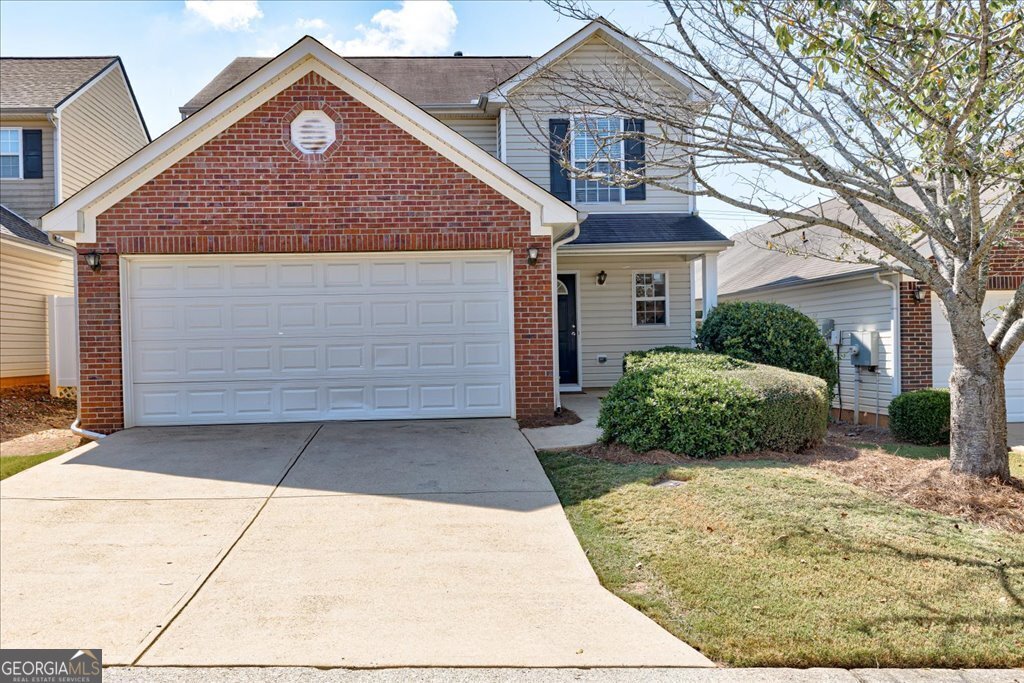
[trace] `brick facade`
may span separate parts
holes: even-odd
[[[531,237],[528,212],[317,75],[309,74],[97,217],[97,244],[79,246],[80,401],[83,428],[105,433],[123,428],[118,254],[294,253],[498,249],[513,251],[514,324],[517,416],[524,418],[550,415],[554,405],[550,238]],[[335,119],[339,140],[329,154],[308,157],[295,153],[284,132],[296,112],[305,108],[321,108]],[[85,265],[81,255],[94,250],[101,252],[102,268],[94,272]],[[525,263],[528,246],[538,246],[541,256],[534,267]]]
[[[932,387],[932,344],[931,296],[927,285],[919,285],[925,291],[924,301],[918,302],[913,296],[914,289],[919,286],[917,282],[903,282],[900,286],[900,333],[901,387],[903,392]],[[1010,238],[1003,244],[994,248],[989,263],[988,290],[1013,290],[1019,287],[1024,279],[1024,220],[1017,223]]]

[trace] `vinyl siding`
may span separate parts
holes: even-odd
[[[830,318],[834,320],[836,329],[841,331],[840,387],[843,409],[853,409],[857,371],[850,361],[850,332],[858,330],[875,330],[879,332],[879,364],[877,374],[862,370],[860,374],[860,410],[875,413],[876,403],[881,414],[887,414],[887,406],[892,397],[894,346],[892,327],[892,290],[868,276],[837,282],[785,288],[763,292],[720,296],[718,301],[761,301],[781,303],[793,307],[817,321]],[[838,396],[834,406],[839,406]]]
[[[61,112],[62,198],[67,198],[145,145],[147,141],[133,102],[127,89],[119,67],[115,67],[67,105]]]
[[[621,375],[623,355],[629,351],[667,345],[692,346],[691,321],[690,263],[678,257],[570,256],[567,252],[559,252],[558,272],[579,271],[578,285],[579,307],[579,340],[583,372],[582,387],[610,387]],[[632,292],[632,278],[633,272],[665,271],[668,275],[669,293],[669,325],[665,327],[635,327]],[[603,270],[609,275],[604,285],[596,285],[596,274]],[[607,355],[607,362],[602,364],[597,361],[598,355]]]
[[[506,126],[507,164],[545,189],[550,187],[548,128],[547,119],[552,118],[568,118],[567,112],[555,110],[559,95],[550,93],[551,88],[543,83],[533,84],[528,82],[509,95],[513,111],[508,111]],[[646,189],[646,199],[621,203],[573,204],[581,210],[596,213],[641,212],[690,212],[690,198],[682,194],[648,185]],[[614,67],[615,63],[630,59],[595,35],[549,68],[569,73]],[[648,176],[673,176],[671,169],[657,169],[657,151],[648,148]],[[672,86],[658,80],[656,86],[677,97],[678,93]],[[661,131],[655,123],[647,121],[647,133],[656,135]]]
[[[21,248],[11,238],[0,238],[0,350],[0,378],[41,375],[48,374],[46,296],[50,294],[73,295],[72,259],[56,253],[51,257]]]
[[[42,153],[43,177],[39,179],[0,179],[0,202],[38,227],[39,217],[54,207],[55,191],[54,166],[54,128],[44,116],[43,118],[29,120],[18,119],[14,120],[4,119],[0,120],[0,126],[42,130]]]
[[[437,118],[454,130],[493,156],[497,157],[497,119],[493,118],[479,119],[457,118],[446,118],[438,114]]]

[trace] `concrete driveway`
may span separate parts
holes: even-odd
[[[0,482],[0,647],[102,647],[105,663],[165,666],[298,665],[329,667],[470,666],[709,666],[708,660],[600,587],[531,448],[510,419],[131,429],[48,462]]]

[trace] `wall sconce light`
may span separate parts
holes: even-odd
[[[598,286],[604,285],[607,279],[607,273],[603,270],[597,274],[596,278],[596,282]]]
[[[538,247],[530,246],[527,250],[527,264],[531,266],[536,265],[539,257],[539,251]]]
[[[98,271],[101,266],[101,254],[95,250],[84,254],[85,263],[94,271]]]
[[[919,283],[916,283],[913,292],[913,296],[914,300],[918,302],[922,302],[925,300],[926,294],[925,288]]]

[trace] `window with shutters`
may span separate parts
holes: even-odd
[[[0,128],[0,178],[7,179],[17,179],[22,177],[22,145],[20,128]]]
[[[622,133],[622,119],[615,117],[577,116],[573,119],[572,132],[572,161],[574,168],[585,171],[591,175],[611,177],[621,172],[624,156],[624,147]],[[620,203],[624,201],[623,188],[608,183],[598,178],[574,178],[572,195],[575,203]]]
[[[321,110],[306,110],[299,113],[291,122],[291,140],[293,145],[302,152],[308,154],[323,154],[336,140],[335,123],[327,113]]]

